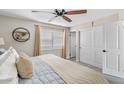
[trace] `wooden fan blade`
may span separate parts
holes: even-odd
[[[72,20],[66,16],[62,16],[66,21],[71,22],[72,22]]]
[[[75,14],[80,14],[87,13],[87,10],[75,10],[73,11],[68,11],[63,14],[67,14],[70,15]]]

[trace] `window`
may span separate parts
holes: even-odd
[[[61,29],[47,28],[48,27],[44,28],[42,32],[41,33],[41,46],[43,50],[49,50],[58,49],[62,49],[63,45],[63,30]]]
[[[62,49],[63,45],[63,32],[61,31],[55,31],[57,32],[53,32],[53,48],[57,49],[55,48],[59,49]]]

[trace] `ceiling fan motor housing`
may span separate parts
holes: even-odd
[[[56,15],[59,16],[63,16],[65,12],[65,10],[63,9],[61,10],[55,9]]]

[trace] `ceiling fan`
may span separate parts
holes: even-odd
[[[59,10],[61,9],[54,9],[54,12],[42,11],[36,11],[34,10],[31,12],[35,13],[40,12],[49,13],[54,15],[54,17],[53,17],[47,21],[50,22],[56,18],[59,17],[61,17],[68,22],[72,22],[72,20],[68,17],[65,15],[69,15],[82,14],[87,13],[87,10],[78,10],[66,11],[63,9]]]

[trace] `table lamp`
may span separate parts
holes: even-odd
[[[5,43],[4,44],[4,40],[1,36],[0,39],[0,45],[4,45]]]

